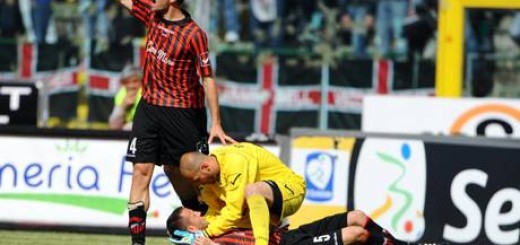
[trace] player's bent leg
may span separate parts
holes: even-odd
[[[137,163],[133,165],[132,181],[128,206],[129,212],[129,228],[133,245],[145,245],[146,221],[146,212],[149,206],[149,185],[155,165],[152,163]]]
[[[358,210],[354,210],[348,212],[347,222],[349,226],[358,226],[366,229],[369,233],[367,244],[385,244],[385,242],[393,245],[408,244],[405,242],[395,238],[390,232],[382,227],[374,221],[363,212]]]
[[[272,188],[266,182],[260,181],[262,182],[257,182],[252,184],[248,184],[245,189],[245,193],[244,193],[246,198],[250,196],[257,195],[259,195],[263,197],[266,201],[269,207],[270,206],[271,206],[274,201],[274,198]]]
[[[362,244],[368,241],[369,236],[369,232],[361,227],[357,226],[350,226],[341,229],[341,239],[343,243],[343,245],[358,244]]]
[[[179,167],[174,165],[164,165],[163,169],[165,173],[168,177],[176,193],[179,197],[183,206],[187,208],[205,213],[207,208],[203,208],[203,205],[199,202],[198,197],[198,193],[197,188],[192,185],[188,180],[181,175]]]
[[[290,178],[282,180],[278,180],[277,183],[280,189],[283,200],[283,205],[281,213],[281,218],[285,218],[297,212],[300,208],[302,204],[305,197],[306,191],[306,184],[304,178],[298,175],[296,175]]]
[[[271,188],[267,183],[263,182],[258,182],[251,184],[247,185],[245,189],[245,196],[247,204],[249,208],[249,214],[253,230],[253,235],[255,239],[255,245],[267,245],[269,240],[269,229],[270,215],[269,210],[268,203],[267,199],[273,200],[273,196]]]

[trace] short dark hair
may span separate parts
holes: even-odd
[[[180,6],[182,6],[183,5],[185,1],[183,0],[176,0],[176,3]]]
[[[181,214],[183,207],[181,206],[179,207],[178,207],[171,213],[166,222],[167,231],[170,236],[173,236],[174,231],[178,229],[180,230],[184,230],[181,228],[183,225]]]

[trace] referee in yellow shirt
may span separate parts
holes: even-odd
[[[201,187],[201,196],[203,200],[209,207],[205,217],[209,224],[205,231],[208,236],[212,237],[221,235],[234,228],[252,228],[256,245],[268,245],[270,223],[277,226],[282,219],[295,213],[300,207],[304,199],[306,188],[305,179],[301,176],[296,174],[277,157],[266,149],[250,143],[239,143],[220,147],[214,150],[208,156],[198,152],[190,152],[183,155],[180,164],[181,174],[193,183]]]

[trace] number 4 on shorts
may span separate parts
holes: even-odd
[[[128,153],[133,156],[135,156],[135,154],[137,150],[136,146],[137,138],[136,137],[132,138],[132,139],[128,148]]]

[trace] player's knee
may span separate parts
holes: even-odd
[[[133,175],[139,177],[150,177],[153,173],[153,169],[154,165],[146,164],[134,164],[133,169]]]
[[[341,230],[342,236],[342,241],[346,244],[358,243],[362,243],[367,241],[369,237],[369,232],[361,227],[357,226],[351,226],[349,227],[344,228]]]
[[[349,211],[347,215],[348,215],[348,219],[347,217],[349,227],[350,226],[364,226],[367,218],[366,214],[364,212],[357,210],[352,210],[354,211]]]

